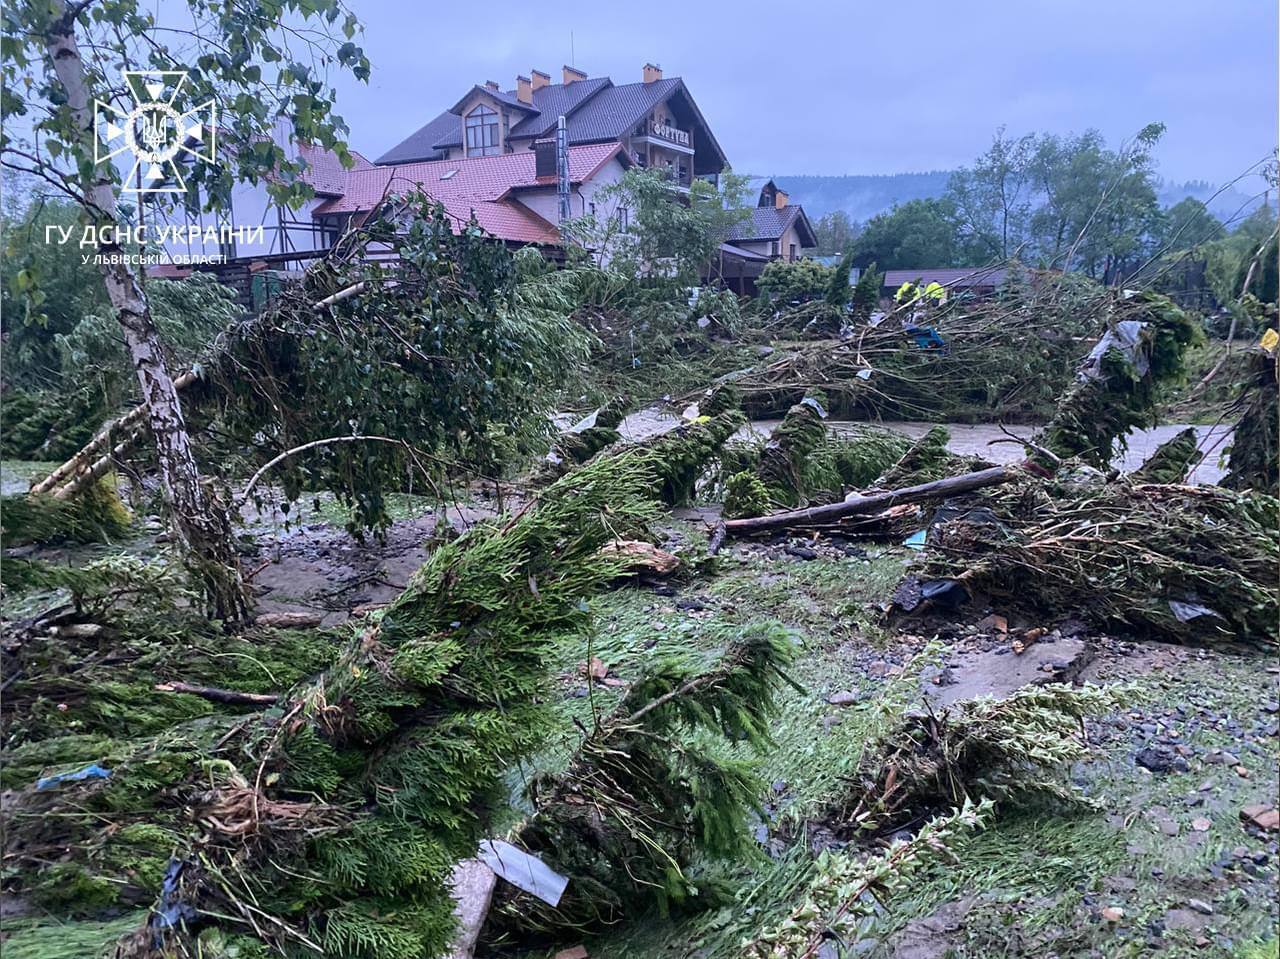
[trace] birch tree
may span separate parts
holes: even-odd
[[[269,133],[282,118],[291,139],[325,146],[350,165],[345,123],[331,110],[335,92],[324,81],[332,70],[347,70],[367,80],[368,60],[354,41],[360,24],[339,0],[187,0],[169,6],[164,23],[135,0],[16,0],[3,12],[0,160],[7,176],[26,173],[52,192],[78,202],[98,244],[93,251],[139,382],[172,526],[204,588],[211,614],[232,620],[244,614],[246,604],[226,511],[212,487],[201,477],[172,373],[150,312],[144,287],[119,234],[130,218],[119,202],[120,171],[111,163],[95,163],[95,99],[127,113],[137,95],[124,70],[182,71],[189,102],[220,104],[216,130],[225,145],[217,163],[196,164],[186,174],[185,203],[212,211],[226,206],[235,181],[264,182],[276,201],[297,206],[314,193],[301,178],[305,162],[290,158]],[[176,194],[154,194],[169,203]]]

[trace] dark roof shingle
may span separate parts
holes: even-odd
[[[403,163],[437,159],[440,152],[434,145],[452,132],[460,136],[459,124],[460,118],[455,114],[445,111],[385,153],[375,161],[379,165]]]
[[[749,218],[733,226],[727,238],[729,242],[748,240],[773,240],[781,238],[791,223],[799,213],[800,208],[794,204],[780,209],[775,207],[753,207]]]
[[[1000,287],[1008,277],[1009,271],[1004,267],[983,267],[981,268],[926,268],[885,271],[882,283],[884,287],[899,288],[903,283],[922,284],[935,283],[953,289],[963,289],[977,287]]]
[[[553,130],[560,115],[570,115],[592,96],[612,83],[607,77],[577,81],[568,85],[558,84],[544,86],[533,92],[533,105],[538,112],[522,119],[509,131],[512,138],[541,137]]]
[[[542,138],[553,132],[559,115],[566,116],[569,143],[574,145],[615,140],[625,136],[657,106],[684,86],[680,77],[615,86],[606,76],[576,81],[570,84],[551,84],[533,91],[532,111],[513,125],[508,135],[512,139]],[[446,111],[377,159],[378,165],[438,159],[445,149],[462,146],[462,127],[459,114]],[[482,87],[478,89],[527,112],[531,106],[519,102],[514,92],[497,92]],[[685,89],[685,94],[695,114],[697,109]],[[718,145],[712,140],[713,150],[722,155]]]
[[[593,97],[567,118],[567,129],[570,143],[576,143],[615,139],[625,135],[653,109],[681,85],[680,78],[670,78],[647,83],[636,83],[609,87]]]

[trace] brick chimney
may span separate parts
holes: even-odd
[[[584,80],[589,77],[586,73],[568,65],[563,65],[563,82],[566,86],[576,81]]]
[[[490,80],[486,80],[484,85],[487,89],[495,92],[500,90],[499,85],[495,82]]]
[[[550,74],[535,69],[531,70],[532,84],[532,88],[534,91],[551,84],[551,78]]]
[[[530,78],[519,74],[516,79],[516,94],[519,101],[526,104],[532,104],[532,94],[533,86]]]
[[[780,189],[778,189],[775,194],[774,201],[775,207],[779,209],[785,208],[789,202],[789,195]]]
[[[663,73],[661,68],[651,63],[646,63],[643,68],[643,82],[647,84],[663,79]]]

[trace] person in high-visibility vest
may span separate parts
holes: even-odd
[[[940,305],[946,301],[947,295],[945,287],[936,282],[931,282],[921,292],[914,283],[904,282],[895,293],[895,302],[902,304],[911,304],[921,299]]]

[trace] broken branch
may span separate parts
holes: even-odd
[[[776,513],[760,517],[724,521],[726,535],[744,535],[784,528],[805,528],[825,525],[844,517],[878,512],[895,505],[943,498],[1005,483],[1013,479],[1018,472],[1016,467],[1000,466],[891,491],[862,496],[842,502]]]

